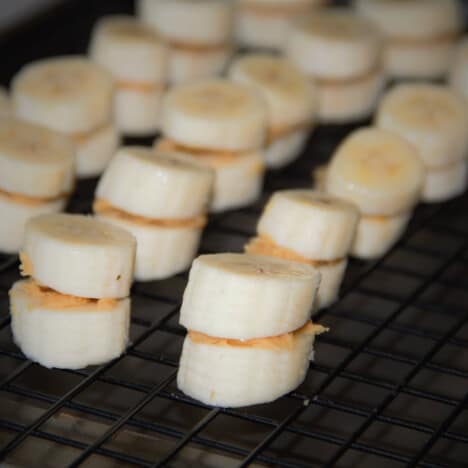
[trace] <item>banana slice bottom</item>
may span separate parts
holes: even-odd
[[[246,206],[255,202],[261,194],[265,165],[261,152],[257,151],[241,153],[194,149],[165,138],[155,141],[155,151],[172,151],[191,156],[196,160],[203,163],[214,170],[215,174],[214,188],[210,212],[220,212]]]
[[[22,245],[27,221],[36,216],[63,211],[67,202],[67,198],[63,197],[48,201],[38,203],[34,201],[27,204],[24,199],[20,201],[11,196],[6,196],[0,192],[0,219],[2,219],[2,227],[0,230],[0,251],[8,253],[17,253],[20,249]]]
[[[128,342],[130,318],[130,299],[106,301],[88,300],[62,295],[50,289],[42,288],[31,280],[23,280],[15,283],[10,291],[10,305],[13,336],[16,343],[28,358],[46,367],[77,369],[106,362],[119,356],[123,353]]]
[[[385,77],[382,69],[377,69],[369,72],[366,76],[350,80],[316,80],[318,92],[319,102],[318,118],[322,124],[329,123],[334,124],[345,123],[366,118],[373,112],[377,104],[378,99],[385,86]]]
[[[275,243],[272,239],[265,235],[262,235],[251,240],[245,247],[245,251],[250,254],[262,255],[312,265],[320,274],[320,282],[315,301],[314,312],[331,305],[337,300],[342,281],[347,267],[347,259],[345,258],[334,261],[315,261],[302,256],[291,249],[283,247]]]
[[[464,193],[467,187],[468,161],[461,161],[454,164],[435,169],[426,169],[425,178],[422,194],[422,201],[429,203],[441,202],[448,200]]]
[[[279,169],[285,167],[296,159],[300,154],[304,148],[308,137],[308,131],[303,129],[304,130],[297,130],[281,137],[273,139],[269,145],[265,149],[265,162],[267,167],[271,169]]]
[[[77,176],[81,178],[94,177],[101,174],[114,154],[119,144],[119,136],[114,124],[110,123],[89,133],[81,134],[71,135],[77,147],[76,164],[76,170]]]
[[[142,87],[128,83],[118,83],[115,93],[114,100],[114,111],[116,126],[118,131],[126,135],[136,136],[149,135],[156,133],[159,128],[160,122],[160,113],[162,98],[164,94],[164,86],[156,84],[154,86]]]
[[[326,163],[315,168],[312,172],[312,177],[314,190],[326,192],[326,183],[328,166]]]
[[[137,281],[147,281],[167,278],[183,271],[189,267],[197,252],[203,228],[206,221],[203,216],[188,220],[178,220],[177,225],[169,223],[164,224],[164,220],[156,220],[152,223],[139,220],[136,216],[130,215],[116,209],[101,209],[98,203],[94,203],[94,210],[98,219],[112,224],[128,231],[136,238],[137,245],[134,276]]]
[[[199,333],[189,332],[184,342],[177,379],[178,388],[186,394],[208,405],[228,407],[238,407],[270,402],[293,390],[304,381],[313,353],[313,347],[315,336],[326,331],[324,327],[310,322],[300,329],[288,334],[269,338],[241,341],[210,337]]]
[[[411,213],[406,213],[401,215],[388,217],[370,216],[361,216],[358,225],[356,236],[351,251],[352,256],[363,260],[380,258],[388,252],[398,240],[404,231],[411,217]]]

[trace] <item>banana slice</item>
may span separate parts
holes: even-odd
[[[36,201],[32,198],[28,199],[24,197],[15,196],[4,192],[0,192],[0,218],[2,221],[2,226],[0,230],[0,251],[13,254],[18,252],[22,247],[26,224],[31,218],[41,215],[60,212],[65,208],[66,202],[66,198],[63,197],[49,201]]]
[[[101,300],[85,299],[62,295],[40,286],[32,280],[23,280],[15,283],[10,291],[11,324],[14,340],[28,358],[48,368],[61,368],[76,369],[104,363],[121,355],[124,351],[129,339],[130,309],[130,299],[114,300]]]
[[[406,84],[397,86],[388,92],[380,104],[376,119],[377,126],[396,133],[412,143],[417,150],[425,166],[429,168],[443,167],[466,158],[468,153],[468,135],[466,131],[468,127],[468,106],[463,97],[446,86],[430,84]]]
[[[0,189],[5,191],[30,197],[45,198],[49,199],[67,195],[72,191],[74,184],[74,166],[75,150],[71,141],[60,134],[42,127],[22,122],[12,119],[0,120]]]
[[[411,213],[406,213],[401,215],[388,217],[374,216],[362,216],[359,222],[355,239],[351,251],[352,256],[360,259],[367,260],[379,258],[386,254],[400,238],[406,227],[411,217]]]
[[[187,46],[172,46],[170,55],[169,74],[169,81],[174,85],[188,83],[205,78],[208,78],[222,74],[234,53],[234,50],[231,44],[223,45],[210,48],[200,48]]]
[[[132,279],[136,244],[134,237],[126,231],[89,217],[78,215],[55,214],[39,216],[28,221],[21,256],[23,274],[32,276],[38,283],[53,289],[59,293],[88,298],[122,298],[128,296]]]
[[[309,136],[309,130],[297,130],[283,137],[274,139],[264,150],[264,159],[267,168],[277,170],[275,169],[280,169],[292,163],[301,153],[305,147]]]
[[[197,0],[139,0],[137,6],[138,14],[141,20],[155,28],[169,43],[181,43],[203,45],[223,44],[230,40],[233,28],[233,4],[229,1]]]
[[[97,218],[126,230],[136,238],[137,245],[134,276],[137,281],[147,281],[168,278],[189,268],[197,252],[204,222],[204,218],[200,217],[176,227],[168,225],[146,222],[139,222],[130,218],[116,216],[114,212],[97,208],[95,203],[95,210]]]
[[[323,261],[333,261],[347,256],[353,241],[359,216],[357,208],[351,203],[323,193],[310,190],[288,190],[275,193],[266,206],[258,224],[257,231],[260,235],[269,236],[277,245],[293,250],[307,259]]]
[[[326,331],[323,327],[309,323],[293,333],[275,337],[242,341],[212,337],[191,331],[185,339],[177,379],[178,388],[188,395],[208,405],[228,407],[237,407],[270,402],[293,390],[303,382],[313,355],[313,346],[316,335]]]
[[[303,264],[268,257],[244,254],[216,254],[214,255],[203,255],[194,260],[185,292],[180,317],[180,323],[187,328],[214,336],[244,340],[279,335],[299,328],[309,319],[313,303],[320,280],[319,275],[313,267]]]
[[[315,191],[325,192],[326,188],[326,181],[328,168],[328,164],[324,164],[317,166],[312,172],[313,186]]]
[[[13,109],[18,118],[35,123],[41,124],[52,129],[68,134],[73,134],[89,132],[103,125],[107,124],[111,117],[112,107],[113,82],[111,76],[105,71],[83,57],[77,56],[68,56],[37,61],[23,67],[13,80],[12,91]]]
[[[449,79],[450,86],[456,90],[463,94],[468,98],[468,38],[464,37],[460,42],[457,47],[454,59],[451,67]]]
[[[76,160],[76,173],[79,178],[96,177],[102,173],[114,155],[120,143],[120,137],[114,124],[110,123],[88,133],[81,135],[74,135],[73,138],[77,149]]]
[[[444,167],[427,170],[422,195],[422,200],[427,203],[442,202],[458,196],[465,192],[467,185],[467,176],[468,162],[464,160]]]
[[[399,0],[355,0],[357,12],[372,21],[383,33],[387,39],[387,44],[385,54],[385,64],[387,72],[392,78],[438,78],[447,72],[451,62],[453,51],[457,36],[462,28],[462,18],[461,3],[457,0],[413,0],[404,2]]]
[[[367,20],[359,17],[350,10],[343,8],[332,8],[328,9],[317,10],[300,18],[293,24],[286,42],[285,49],[287,56],[294,62],[308,75],[320,79],[346,80],[367,75],[371,70],[375,70],[380,61],[382,48],[382,41],[378,30]]]
[[[0,119],[2,119],[10,117],[12,113],[11,109],[11,105],[10,98],[6,89],[0,86]]]
[[[112,15],[100,19],[95,26],[92,35],[89,54],[92,60],[107,69],[117,81],[117,88],[120,82],[138,83],[143,84],[165,83],[167,78],[168,48],[156,32],[133,17],[128,15]]]
[[[236,38],[238,43],[243,47],[272,49],[281,51],[287,36],[288,31],[290,24],[294,18],[305,13],[315,6],[324,3],[324,1],[318,0],[240,0],[238,4],[235,27]]]
[[[195,148],[236,151],[248,151],[258,149],[263,145],[267,121],[267,109],[264,100],[248,87],[233,83],[223,79],[211,79],[192,84],[178,86],[169,91],[164,99],[162,123],[162,130],[165,135],[178,143]]]
[[[419,201],[424,178],[424,169],[416,151],[407,141],[392,132],[375,128],[363,128],[352,133],[338,148],[332,158],[327,170],[326,191],[331,194],[355,203],[363,214],[369,215],[390,216],[409,211]]]
[[[97,197],[105,200],[115,207],[132,214],[154,219],[187,219],[196,217],[205,212],[209,204],[214,175],[212,171],[192,158],[180,154],[172,153],[156,152],[150,148],[136,147],[123,147],[118,151],[99,182],[96,192]]]

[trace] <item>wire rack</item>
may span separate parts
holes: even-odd
[[[178,312],[187,277],[186,273],[165,281],[135,284],[132,291],[133,311],[130,346],[123,357],[104,365],[77,371],[45,369],[26,359],[11,341],[7,290],[19,278],[17,257],[0,256],[0,461],[6,466],[144,466],[185,466],[376,467],[411,466],[434,467],[468,467],[468,196],[441,205],[419,206],[404,237],[388,255],[376,262],[350,262],[340,301],[316,318],[332,330],[318,339],[317,356],[301,388],[271,404],[233,410],[207,407],[177,391],[175,381],[178,361],[185,331],[178,325]],[[84,52],[92,23],[103,13],[132,11],[131,1],[69,2],[0,39],[2,65],[0,73],[5,84],[22,63],[42,56]],[[351,129],[344,127],[318,128],[300,160],[283,172],[268,174],[262,200],[254,206],[213,217],[203,237],[201,252],[239,251],[254,233],[256,222],[268,195],[276,189],[309,186],[311,168],[329,157],[336,145]],[[72,212],[89,212],[96,181],[81,181],[68,209]]]

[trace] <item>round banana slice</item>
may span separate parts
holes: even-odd
[[[359,211],[353,204],[330,195],[310,190],[288,190],[275,193],[266,206],[258,224],[257,231],[260,235],[268,236],[279,246],[293,250],[307,259],[323,261],[333,261],[347,256],[353,241],[359,216]]]
[[[91,40],[90,53],[92,60],[107,69],[117,81],[117,87],[120,81],[135,83],[165,83],[167,78],[168,49],[156,32],[133,17],[125,15],[114,15],[101,18],[94,28]]]
[[[137,281],[148,281],[168,278],[189,268],[197,252],[204,222],[204,218],[200,217],[177,227],[162,224],[140,222],[124,217],[118,217],[106,211],[101,211],[95,208],[97,218],[127,230],[136,238],[137,245],[134,276]]]
[[[28,199],[0,192],[0,218],[2,221],[2,226],[0,230],[0,251],[13,254],[18,252],[22,247],[26,224],[31,218],[41,215],[60,212],[65,208],[66,202],[66,198],[63,197],[49,201],[36,201],[32,198]]]
[[[10,117],[12,113],[11,106],[10,98],[6,89],[0,86],[0,119],[2,119]]]
[[[231,1],[208,0],[139,0],[137,9],[140,19],[153,27],[169,42],[203,45],[223,44],[230,40],[233,28],[233,5]]]
[[[376,119],[376,124],[380,127],[391,131],[401,136],[414,145],[425,166],[431,168],[442,167],[466,158],[468,153],[468,106],[463,97],[456,92],[445,86],[430,84],[405,84],[397,86],[388,92],[381,102]]]
[[[403,233],[411,217],[411,213],[406,213],[401,215],[388,217],[374,216],[362,216],[359,221],[356,236],[351,251],[351,256],[364,260],[376,259],[385,255],[394,245],[399,239]]]
[[[460,42],[457,47],[454,59],[451,67],[449,81],[451,87],[463,94],[468,98],[468,37],[464,37]]]
[[[249,54],[240,57],[232,63],[228,73],[229,78],[242,84],[250,86],[260,93],[265,98],[268,108],[268,123],[271,130],[295,127],[301,124],[310,129],[316,113],[317,99],[315,87],[307,77],[291,62],[283,58],[266,54]]]
[[[319,310],[331,306],[338,298],[341,285],[345,274],[348,261],[346,258],[332,262],[316,262],[314,265],[321,277],[320,285],[317,294],[315,305],[315,310]]]
[[[76,160],[76,173],[79,178],[96,177],[102,173],[114,155],[120,143],[120,137],[114,124],[110,123],[91,132],[80,135],[74,135],[73,138],[77,149]]]
[[[356,204],[362,213],[367,215],[390,216],[409,211],[419,200],[424,178],[424,169],[416,151],[406,140],[391,132],[376,128],[363,128],[352,133],[338,148],[332,158],[327,170],[326,191],[331,194],[350,201]]]
[[[320,0],[240,0],[238,4],[235,27],[235,31],[237,42],[244,47],[271,49],[281,50],[285,42],[290,24],[294,18],[305,13],[315,6],[324,2]]]
[[[280,169],[286,166],[295,160],[301,153],[305,147],[309,136],[309,130],[297,130],[282,137],[273,139],[270,143],[264,150],[264,158],[267,169]]]
[[[64,295],[40,286],[32,280],[23,280],[15,283],[10,291],[11,322],[14,341],[28,358],[48,368],[58,368],[77,369],[104,363],[119,356],[125,351],[129,338],[130,312],[130,299],[114,300],[99,300],[78,298]]]
[[[172,46],[170,55],[169,68],[169,82],[174,85],[179,84],[190,83],[194,81],[219,75],[223,73],[234,51],[231,44],[227,44],[207,49],[185,46],[178,47]]]
[[[429,203],[435,203],[445,201],[460,195],[465,192],[467,185],[467,176],[468,162],[463,160],[444,167],[427,170],[422,193],[422,201]]]
[[[291,28],[285,47],[286,55],[294,62],[308,75],[321,79],[345,80],[367,75],[371,70],[375,70],[380,63],[382,48],[382,41],[378,30],[367,20],[359,17],[350,10],[342,8],[332,8],[315,11],[298,19]]]
[[[27,224],[21,258],[23,273],[34,278],[37,282],[61,293],[80,297],[101,299],[108,298],[122,298],[128,296],[132,280],[136,245],[134,237],[124,230],[89,217],[80,215],[55,214],[41,216],[31,219]]]
[[[177,378],[178,388],[186,394],[208,405],[227,407],[238,407],[270,402],[293,390],[303,382],[313,355],[314,336],[325,331],[323,327],[309,323],[295,332],[275,337],[242,341],[212,337],[190,330],[184,342]]]
[[[13,80],[12,91],[12,96],[14,111],[18,118],[35,123],[41,124],[52,129],[68,134],[72,134],[88,132],[107,123],[111,119],[112,109],[113,80],[107,72],[83,57],[77,56],[67,56],[69,57],[50,58],[31,63],[22,68]]]
[[[196,148],[237,151],[247,151],[260,148],[264,141],[267,122],[267,107],[262,98],[249,88],[223,79],[211,79],[192,84],[182,85],[174,88],[168,92],[164,100],[162,122],[162,130],[165,135],[178,143]]]
[[[200,256],[193,262],[181,309],[180,322],[186,328],[215,336],[245,340],[246,339],[273,336],[292,331],[302,326],[310,316],[320,278],[316,270],[311,266],[268,257],[245,254],[216,254]]]
[[[74,182],[74,169],[75,149],[72,142],[66,137],[60,134],[42,127],[12,119],[0,120],[0,189],[11,193],[40,198],[54,198],[68,194],[73,190]]]
[[[210,201],[214,176],[213,171],[199,163],[194,159],[180,154],[172,153],[156,152],[153,148],[135,147],[123,147],[118,151],[100,180],[96,192],[96,196],[106,201],[115,207],[132,214],[154,219],[190,219],[198,216],[206,211]]]

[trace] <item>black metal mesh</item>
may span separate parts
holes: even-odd
[[[125,356],[105,365],[78,371],[44,369],[25,358],[11,340],[7,290],[19,278],[17,257],[0,256],[0,460],[15,466],[158,466],[267,466],[295,467],[328,466],[390,467],[397,466],[452,467],[468,466],[468,226],[467,195],[441,205],[419,206],[404,237],[388,255],[376,262],[350,262],[340,302],[319,314],[318,320],[332,330],[318,339],[317,358],[301,388],[271,404],[235,410],[209,408],[179,393],[174,383],[184,332],[178,324],[178,310],[187,275],[183,274],[165,281],[135,284],[133,291],[132,343]],[[104,13],[132,11],[130,1],[98,2],[72,1],[0,40],[2,80],[6,83],[21,64],[40,56],[84,52],[93,20]],[[252,207],[212,217],[202,240],[201,252],[239,251],[254,232],[257,218],[268,195],[275,189],[310,186],[310,169],[326,159],[350,127],[318,128],[302,158],[284,172],[268,174],[263,200]],[[89,213],[95,181],[81,182],[68,210]]]

